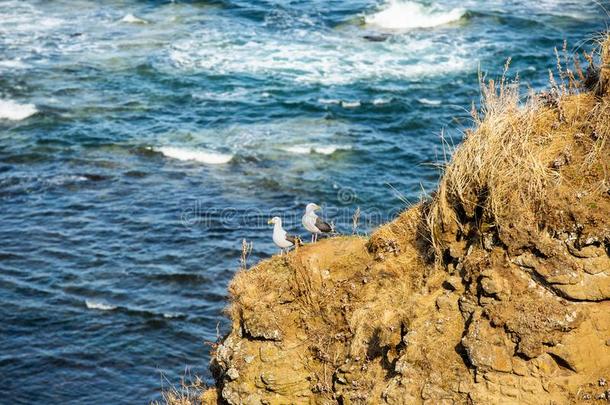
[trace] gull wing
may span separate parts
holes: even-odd
[[[315,226],[322,232],[324,233],[328,233],[333,231],[332,227],[329,224],[322,220],[318,217],[319,218],[316,218]]]

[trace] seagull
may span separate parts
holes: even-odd
[[[314,203],[310,203],[306,205],[305,213],[302,218],[302,224],[308,231],[312,233],[312,243],[317,241],[318,234],[323,233],[329,233],[334,231],[333,227],[321,219],[316,215],[315,211],[321,209],[321,207]]]
[[[286,231],[282,227],[282,221],[280,217],[274,217],[268,221],[268,224],[274,224],[273,235],[273,240],[276,245],[280,248],[280,255],[284,254],[284,249],[286,249],[296,245],[298,246],[301,242],[298,236],[288,235]]]

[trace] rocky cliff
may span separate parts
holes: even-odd
[[[475,125],[455,152],[434,195],[376,231],[370,238],[337,237],[306,245],[285,256],[276,256],[236,275],[230,286],[232,331],[214,350],[212,368],[218,386],[202,394],[203,403],[256,404],[464,404],[540,404],[603,403],[610,398],[610,37],[585,71],[564,69],[552,79],[549,92],[530,96],[524,103],[514,84],[492,82],[483,87],[483,110],[473,114]]]

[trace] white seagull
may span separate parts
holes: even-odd
[[[282,227],[282,219],[278,217],[274,217],[268,221],[268,224],[274,224],[273,235],[273,240],[276,245],[280,248],[280,255],[284,253],[284,249],[286,249],[296,245],[298,246],[301,242],[298,236],[288,235],[286,231]]]
[[[302,224],[308,231],[312,233],[312,243],[318,240],[318,234],[323,233],[329,233],[334,232],[333,227],[318,217],[315,211],[321,209],[321,207],[314,203],[310,203],[306,205],[305,213],[302,218]]]

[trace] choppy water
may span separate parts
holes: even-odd
[[[361,232],[386,219],[434,185],[439,175],[432,164],[442,158],[441,130],[458,142],[460,128],[467,125],[469,104],[478,98],[477,68],[497,76],[508,56],[525,84],[538,88],[546,82],[547,69],[554,67],[553,48],[567,39],[571,48],[591,49],[586,39],[605,28],[607,2],[556,0],[381,2],[370,0],[295,1],[227,0],[192,2],[140,1],[14,1],[0,1],[0,376],[0,401],[98,404],[143,403],[156,398],[164,378],[176,383],[185,370],[208,377],[209,347],[203,342],[216,340],[217,323],[225,331],[226,285],[236,270],[242,237],[255,242],[251,263],[275,252],[265,219],[281,213],[290,231],[301,231],[297,221],[305,203],[317,201],[345,232],[356,205],[368,216]]]

